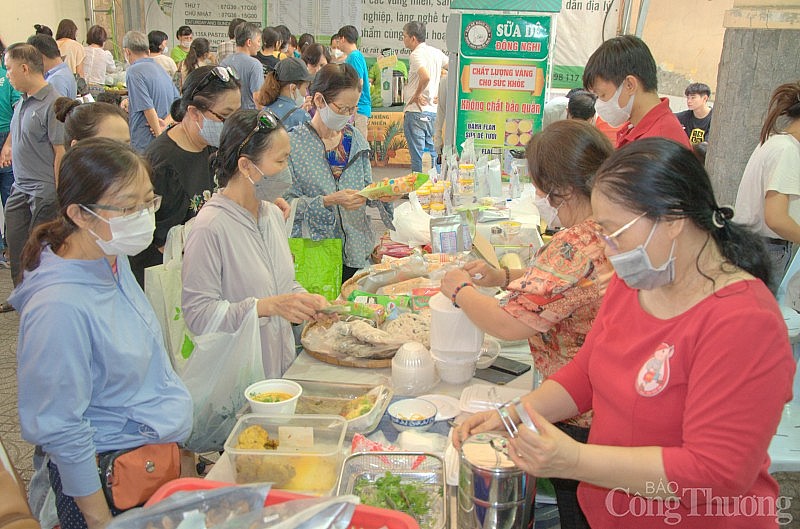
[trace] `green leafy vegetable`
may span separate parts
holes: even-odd
[[[418,520],[429,513],[432,504],[431,495],[426,489],[426,485],[421,483],[401,483],[401,476],[394,475],[390,472],[386,472],[385,476],[377,479],[374,483],[365,478],[359,478],[354,487],[354,493],[358,495],[363,503],[368,505],[400,511],[410,515]]]

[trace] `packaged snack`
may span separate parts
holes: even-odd
[[[412,289],[411,298],[411,307],[412,311],[416,312],[429,307],[429,302],[431,297],[441,290],[437,287],[424,287],[420,288],[416,288]]]
[[[405,176],[394,178],[385,178],[379,182],[375,182],[358,192],[358,194],[368,199],[374,200],[382,198],[393,197],[399,197],[408,193],[415,191],[428,181],[429,175],[422,173],[412,173]]]

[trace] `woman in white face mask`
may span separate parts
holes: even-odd
[[[306,98],[311,76],[302,60],[292,57],[279,61],[273,70],[266,74],[263,84],[255,96],[256,103],[269,110],[278,117],[286,129],[290,130],[303,123],[311,121],[311,117],[307,111],[310,106],[310,98]]]
[[[319,70],[310,88],[315,114],[311,121],[295,128],[290,133],[292,147],[289,165],[293,178],[293,184],[286,196],[288,200],[299,198],[293,236],[301,237],[301,222],[306,222],[314,240],[340,238],[343,242],[343,281],[347,280],[359,269],[369,265],[369,256],[374,247],[374,236],[366,212],[366,204],[377,207],[385,225],[392,230],[392,203],[368,200],[356,193],[373,182],[370,160],[370,148],[366,140],[352,124],[361,92],[361,81],[355,69],[348,64],[329,64]]]
[[[549,226],[557,225],[566,228],[557,232],[526,269],[495,269],[482,260],[469,263],[463,269],[449,272],[442,281],[441,291],[455,301],[476,325],[491,335],[510,340],[527,339],[536,369],[545,377],[552,375],[574,357],[583,343],[595,317],[613,271],[603,252],[603,241],[597,234],[598,225],[592,218],[589,181],[613,149],[608,139],[592,125],[581,121],[564,120],[553,123],[533,137],[526,148],[529,172],[537,189],[537,204]],[[561,526],[566,529],[588,528],[576,498],[577,481],[553,479],[560,514]],[[592,414],[585,414],[559,422],[558,427],[582,443],[588,438]],[[509,294],[500,302],[493,296],[487,296],[470,287],[474,284],[480,286],[505,287]]]
[[[180,66],[180,87],[182,87],[187,77],[191,72],[200,67],[214,65],[212,62],[212,56],[208,39],[201,37],[193,40],[186,57]]]
[[[733,209],[717,204],[708,175],[694,154],[674,141],[648,137],[617,150],[598,171],[592,187],[592,209],[617,277],[611,280],[601,309],[583,346],[572,361],[521,400],[539,433],[522,426],[519,438],[510,441],[509,456],[520,467],[537,476],[566,476],[582,482],[577,491],[591,527],[632,527],[672,525],[695,528],[720,527],[775,528],[778,485],[769,472],[770,462],[767,450],[781,417],[784,403],[790,400],[795,366],[782,313],[765,284],[770,274],[769,258],[758,236],[732,221]],[[591,409],[594,413],[588,444],[579,444],[550,423]],[[469,418],[455,436],[459,441],[471,433],[501,426],[497,412]],[[770,509],[742,509],[741,498],[755,498]]]
[[[205,66],[195,69],[187,78],[180,98],[172,102],[171,115],[176,124],[152,141],[144,153],[152,165],[154,185],[157,193],[163,197],[163,204],[156,217],[156,228],[152,244],[131,259],[131,266],[140,285],[144,286],[144,269],[162,263],[163,259],[162,251],[169,229],[176,225],[183,224],[195,216],[204,203],[210,198],[216,187],[208,160],[214,149],[218,147],[225,118],[240,107],[240,85],[234,71],[230,68]]]
[[[9,299],[21,314],[18,354],[19,412],[23,439],[40,446],[49,457],[48,468],[61,526],[68,529],[105,526],[118,511],[108,505],[101,486],[96,457],[101,453],[150,445],[173,455],[178,450],[174,443],[186,440],[192,425],[192,402],[188,392],[173,370],[164,347],[162,333],[152,307],[132,276],[127,258],[149,245],[161,197],[154,193],[147,162],[123,143],[101,137],[82,140],[68,150],[62,161],[57,193],[60,210],[56,220],[37,226],[23,252],[24,277]],[[166,480],[178,477],[180,471],[162,475],[157,467],[154,475]],[[135,483],[124,494],[139,497]]]
[[[224,315],[219,331],[235,332],[254,308],[259,316],[262,359],[265,378],[279,378],[297,356],[291,323],[298,323],[314,318],[318,310],[328,304],[322,296],[310,294],[295,281],[294,266],[287,239],[285,218],[278,207],[257,197],[256,187],[280,183],[278,175],[286,169],[290,146],[288,135],[275,116],[268,111],[242,110],[233,114],[226,122],[222,142],[215,158],[216,178],[222,188],[206,204],[197,216],[186,242],[183,264],[183,314],[188,327],[194,334],[202,334],[211,320],[222,310]]]

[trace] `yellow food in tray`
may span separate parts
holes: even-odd
[[[419,189],[422,185],[428,181],[428,175],[423,173],[411,173],[411,174],[395,178],[385,178],[379,182],[375,182],[360,191],[358,194],[368,199],[374,200],[382,198],[399,197]]]

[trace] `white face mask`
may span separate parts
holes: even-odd
[[[630,119],[631,112],[634,100],[634,94],[631,95],[625,108],[619,107],[619,101],[623,86],[620,85],[612,98],[608,101],[602,101],[599,97],[595,102],[595,108],[597,115],[612,127],[618,127],[622,125]]]
[[[203,122],[202,127],[198,125],[200,135],[207,144],[214,147],[219,147],[222,132],[224,125],[224,123],[220,121],[215,121],[203,116]]]
[[[293,96],[295,104],[299,107],[302,107],[305,103],[305,96],[301,90],[297,87],[296,86],[295,91],[294,96]]]
[[[152,243],[155,226],[155,211],[147,208],[141,211],[124,216],[107,219],[81,204],[81,208],[110,225],[111,240],[105,241],[91,229],[87,230],[96,237],[96,243],[106,255],[126,255],[131,256],[139,254]]]
[[[563,202],[557,207],[550,205],[549,194],[543,197],[535,194],[534,203],[539,211],[540,216],[548,228],[556,228],[562,226],[560,219],[558,217],[558,210],[563,204]]]
[[[169,50],[168,46],[165,45],[161,53],[164,55],[167,55]]]
[[[323,97],[323,100],[326,104],[326,106],[319,109],[320,116],[325,126],[334,131],[341,131],[350,120],[351,116],[347,114],[342,115],[335,112]]]

